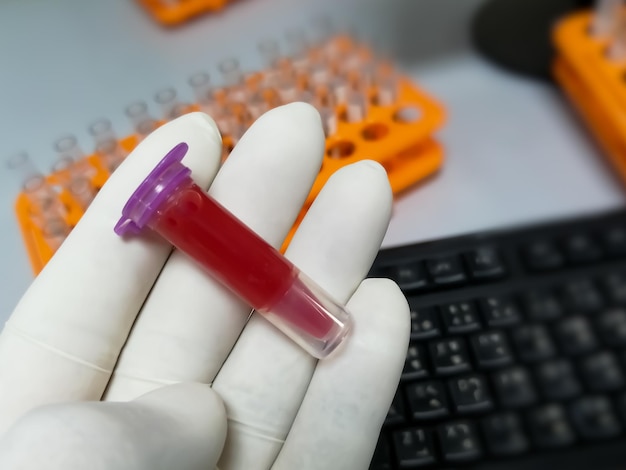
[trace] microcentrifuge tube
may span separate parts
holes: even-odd
[[[341,345],[352,329],[352,317],[344,307],[333,299],[285,257],[194,183],[190,170],[181,162],[189,147],[182,142],[172,149],[131,195],[114,230],[119,236],[138,235],[149,229],[158,234],[201,266],[206,272],[253,308],[261,315],[314,357],[325,358]]]
[[[325,65],[321,64],[317,64],[309,70],[309,81],[314,87],[320,85],[327,86],[331,80],[331,71]]]
[[[322,105],[317,107],[318,111],[320,115],[324,132],[326,137],[329,137],[337,132],[338,122],[337,112],[335,106],[330,106]]]
[[[71,230],[71,228],[67,222],[61,217],[53,217],[44,221],[41,229],[43,237],[46,243],[52,251],[56,251],[67,237]]]
[[[119,144],[118,139],[109,139],[109,140],[100,142],[96,146],[96,154],[109,173],[113,173],[126,157],[127,153]]]
[[[276,91],[279,97],[282,104],[286,104],[294,102],[298,100],[299,91],[296,83],[293,79],[285,77],[280,77],[277,82],[276,87]]]
[[[214,96],[209,74],[205,72],[197,72],[190,77],[188,81],[193,90],[196,103],[200,106],[200,110],[212,116],[216,115],[218,112],[218,104]]]
[[[299,92],[298,101],[314,105],[315,102],[313,93],[309,90],[300,90]]]
[[[621,62],[626,60],[626,12],[620,10],[617,14],[617,23],[607,51],[607,55],[610,60],[616,62]]]
[[[188,106],[178,101],[176,90],[170,87],[171,88],[166,88],[159,91],[155,94],[154,99],[161,108],[163,118],[167,120],[172,120],[184,114],[188,110]]]
[[[61,137],[54,142],[54,147],[57,153],[61,156],[67,156],[76,161],[86,157],[79,145],[76,137],[72,135],[66,135]]]
[[[247,103],[247,111],[250,117],[251,121],[254,121],[270,109],[270,105],[263,95],[264,90],[262,89],[251,95]]]
[[[216,116],[212,116],[222,136],[229,136],[235,132],[235,128],[237,124],[237,120],[235,116],[228,112],[224,112]]]
[[[55,141],[54,146],[58,156],[58,162],[69,161],[73,162],[73,170],[75,174],[80,174],[87,179],[91,179],[96,173],[96,168],[84,157],[86,157],[82,150],[79,146],[76,137],[72,135],[65,135]]]
[[[591,34],[595,36],[606,37],[610,37],[615,33],[618,26],[620,14],[623,7],[623,0],[596,0],[591,26]]]
[[[240,68],[238,60],[234,58],[228,58],[221,61],[218,65],[219,70],[222,76],[224,83],[224,87],[229,89],[228,90],[227,100],[233,102],[246,102],[247,94],[244,81],[244,75]]]
[[[221,61],[218,66],[221,73],[223,77],[225,84],[229,86],[238,85],[243,82],[243,74],[240,68],[239,61],[234,58],[226,58]]]
[[[127,156],[127,152],[121,147],[117,138],[112,128],[110,121],[106,119],[100,119],[90,125],[89,130],[95,141],[96,147],[96,153],[106,168],[111,174]]]
[[[366,62],[360,69],[354,70],[346,70],[345,75],[352,88],[366,92],[373,86],[375,80],[376,70],[376,65],[372,62]]]
[[[281,66],[281,62],[282,56],[280,50],[279,44],[275,39],[267,38],[260,41],[257,46],[259,52],[267,67],[270,68],[278,68]]]
[[[351,91],[348,96],[345,106],[345,117],[347,122],[358,122],[364,120],[367,112],[368,101],[365,95],[358,91]]]
[[[349,94],[351,90],[350,86],[347,80],[339,76],[333,77],[330,82],[330,89],[332,92],[334,97],[334,101],[338,104],[343,104],[347,103]]]
[[[81,208],[82,210],[86,210],[94,198],[97,192],[96,188],[92,184],[89,178],[81,168],[80,162],[76,162],[67,156],[63,156],[57,161],[53,167],[53,171],[56,179],[59,183],[71,196]]]
[[[10,157],[7,161],[7,167],[15,174],[21,185],[23,193],[29,202],[29,211],[39,224],[48,218],[53,217],[64,217],[67,212],[65,206],[61,201],[57,192],[53,186],[47,181],[45,177],[35,166],[27,153],[21,152]]]
[[[105,142],[112,140],[116,140],[116,136],[113,130],[111,122],[108,119],[102,118],[93,122],[88,128],[90,135],[94,138],[96,145]]]
[[[143,140],[148,135],[157,128],[158,124],[157,120],[155,119],[149,114],[147,104],[142,101],[138,101],[126,106],[125,113],[130,120],[134,128],[135,134],[139,141]]]
[[[397,101],[398,95],[398,88],[399,86],[397,76],[389,75],[380,78],[376,83],[376,104],[380,106],[388,106],[393,105]]]

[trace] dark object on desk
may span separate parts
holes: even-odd
[[[452,238],[381,251],[370,274],[394,278],[405,292],[411,308],[411,338],[401,382],[384,426],[371,470],[393,470],[418,468],[537,469],[605,469],[626,467],[626,231],[626,209],[613,213],[550,224]]]
[[[560,17],[578,8],[589,6],[592,0],[489,0],[479,9],[472,25],[472,39],[479,51],[496,63],[510,70],[526,75],[551,80],[550,68],[554,55],[554,51],[551,40],[551,32],[554,22]]]

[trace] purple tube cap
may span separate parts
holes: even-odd
[[[181,163],[188,150],[188,143],[182,142],[173,147],[143,181],[132,194],[122,210],[122,216],[113,229],[120,236],[140,233],[161,205],[183,181],[190,177],[191,170]]]

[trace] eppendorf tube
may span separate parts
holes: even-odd
[[[616,62],[623,62],[626,58],[626,12],[619,10],[616,14],[616,25],[613,32],[607,52],[607,55],[610,60]]]
[[[149,114],[147,104],[142,101],[138,101],[132,103],[125,108],[125,113],[132,122],[138,141],[142,140],[154,130],[158,127],[158,122]]]
[[[194,93],[196,103],[200,106],[200,110],[212,116],[218,115],[219,107],[214,95],[214,91],[211,83],[209,74],[205,72],[196,72],[188,80],[189,85],[191,86]]]
[[[45,220],[41,228],[43,237],[50,249],[54,252],[58,249],[70,233],[71,229],[70,225],[61,217],[53,217]]]
[[[615,32],[618,26],[621,9],[623,8],[623,0],[596,0],[593,15],[591,27],[591,34],[595,36],[604,37],[612,36]]]
[[[121,146],[112,128],[111,123],[108,119],[100,119],[89,125],[89,133],[93,136],[96,146],[96,153],[109,173],[113,173],[126,157],[127,153]]]
[[[35,166],[27,153],[23,152],[14,155],[7,160],[7,167],[14,172],[21,182],[23,193],[29,202],[29,211],[40,226],[48,218],[64,217],[67,211],[58,194],[55,190],[53,186],[49,184],[45,177]]]
[[[178,249],[196,261],[218,281],[238,295],[290,338],[316,358],[325,358],[341,344],[351,330],[352,320],[348,312],[276,250],[212,198],[190,178],[191,170],[180,163],[188,148],[187,143],[180,143],[170,151],[135,191],[123,209],[121,218],[115,227],[117,235],[139,234],[147,227],[158,233]]]
[[[67,156],[64,156],[59,159],[52,168],[60,184],[67,190],[82,209],[85,211],[95,197],[97,190],[92,184],[89,178],[81,168],[79,164]]]

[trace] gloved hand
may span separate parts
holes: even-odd
[[[396,285],[387,279],[363,280],[380,246],[390,217],[392,197],[384,170],[373,162],[360,162],[336,172],[315,201],[285,255],[340,302],[346,302],[356,321],[353,333],[337,356],[318,362],[257,314],[248,319],[249,308],[187,258],[154,234],[123,240],[112,231],[130,194],[168,150],[183,140],[190,145],[184,163],[193,169],[193,178],[233,213],[274,246],[279,247],[300,210],[317,173],[324,150],[324,138],[318,114],[311,106],[298,103],[271,110],[252,126],[220,169],[221,139],[213,120],[201,113],[192,113],[164,125],[141,143],[110,178],[79,223],[18,304],[0,336],[0,469],[127,470],[256,469],[366,469],[401,373],[409,336],[408,304]]]

